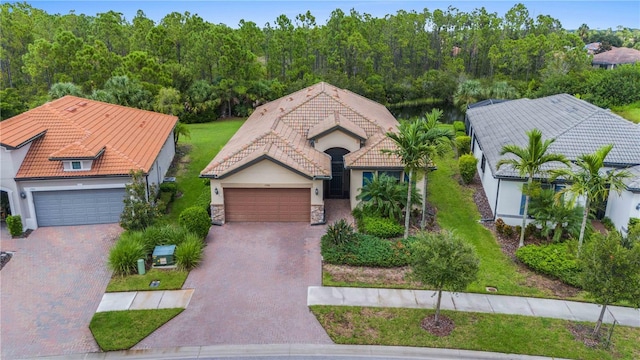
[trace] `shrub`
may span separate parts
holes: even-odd
[[[197,200],[195,201],[194,205],[203,209],[210,215],[211,213],[211,191],[210,187],[206,187],[204,188],[203,188],[201,193]]]
[[[125,186],[125,193],[128,195],[124,197],[124,208],[120,217],[120,223],[121,227],[127,230],[143,230],[152,225],[160,216],[160,212],[156,200],[158,197],[158,190],[157,186],[152,186],[148,187],[141,170],[133,171],[129,172],[133,182]]]
[[[164,182],[160,184],[160,188],[159,189],[161,193],[167,193],[171,194],[171,200],[173,200],[177,191],[178,188],[177,183],[173,182]]]
[[[514,235],[514,229],[512,226],[508,225],[500,218],[498,218],[495,223],[496,227],[496,231],[498,234],[503,236],[507,238],[512,238]]]
[[[573,249],[575,242],[567,242],[544,245],[528,245],[518,249],[516,252],[516,257],[531,269],[537,272],[555,277],[568,284],[575,286],[580,286],[579,276],[580,272],[579,266]]]
[[[354,231],[352,226],[345,219],[341,219],[332,224],[328,226],[326,236],[329,241],[335,245],[342,245],[352,240],[354,235]]]
[[[174,255],[177,267],[180,269],[188,271],[198,266],[202,260],[204,245],[203,241],[195,234],[189,234],[183,242],[178,246],[176,248]]]
[[[366,180],[364,186],[360,189],[360,193],[355,198],[361,201],[362,210],[366,214],[374,215],[380,217],[386,217],[400,219],[402,218],[403,211],[406,207],[408,186],[408,183],[404,182],[399,183],[397,179],[391,176],[384,174],[379,175],[375,174],[371,180]],[[415,185],[412,190],[412,205],[421,205],[421,200]]]
[[[164,245],[180,245],[190,233],[186,228],[180,226],[170,225],[156,226],[158,225],[149,227],[142,232],[142,239],[147,253],[152,253],[155,246]]]
[[[202,239],[206,238],[208,234],[211,223],[211,219],[209,215],[205,210],[200,207],[196,206],[192,206],[182,211],[179,217],[179,224],[184,227],[189,231],[197,235]]]
[[[409,244],[415,240],[411,237],[406,240],[391,241],[368,235],[360,234],[355,234],[352,241],[339,246],[333,245],[326,235],[322,237],[321,248],[323,258],[326,263],[356,266],[389,267],[409,266],[411,256],[409,248]]]
[[[455,138],[456,146],[458,150],[458,154],[460,155],[467,154],[471,153],[471,137],[466,135],[461,135],[463,136],[458,136]]]
[[[402,235],[404,231],[404,227],[398,223],[395,219],[379,217],[375,217],[365,216],[362,221],[362,232],[373,236],[380,237],[386,239],[396,237]]]
[[[108,266],[118,275],[127,275],[137,273],[137,259],[146,259],[148,253],[145,248],[142,232],[124,232],[110,250],[108,260]]]
[[[23,231],[23,227],[21,217],[20,215],[11,215],[6,217],[6,222],[10,236],[18,236],[22,235]]]
[[[459,131],[464,132],[466,131],[466,129],[465,125],[463,121],[454,121],[453,124],[454,131],[459,132]]]
[[[477,159],[473,155],[469,154],[461,155],[458,161],[460,173],[463,180],[465,184],[470,184],[475,176],[477,168]]]
[[[635,244],[640,242],[640,221],[636,218],[630,218],[628,225],[627,237],[622,240],[622,245],[629,249],[633,248],[634,244]]]

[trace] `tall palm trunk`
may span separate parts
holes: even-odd
[[[578,256],[580,256],[581,248],[583,243],[586,226],[590,209],[590,202],[589,197],[586,197],[582,222],[579,237],[578,252]]]
[[[427,197],[427,183],[428,167],[426,167],[425,170],[424,178],[423,191],[422,212],[421,225],[421,229],[424,230],[425,228],[426,209]]]
[[[411,210],[411,204],[412,186],[413,170],[410,170],[409,173],[408,186],[407,203],[405,211],[405,226],[404,239],[407,239],[409,234],[409,229]]]
[[[530,200],[529,191],[531,187],[533,179],[532,175],[530,175],[528,179],[527,185],[527,189],[525,195],[525,203],[523,213],[521,230],[519,242],[519,247],[523,247],[524,245],[524,241],[526,225],[526,221],[528,213],[529,202]]]

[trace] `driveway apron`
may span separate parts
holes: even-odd
[[[15,252],[12,258],[0,272],[0,354],[2,359],[30,358],[37,356],[58,355],[99,351],[88,326],[112,274],[106,267],[108,250],[122,229],[116,224],[38,228],[26,238],[12,239],[3,231],[0,243],[1,250]]]
[[[307,307],[307,286],[321,285],[320,237],[324,232],[325,226],[312,226],[302,223],[229,223],[220,227],[212,226],[208,238],[202,265],[190,273],[183,288],[194,288],[195,292],[187,309],[135,346],[134,349],[225,344],[274,344],[291,343],[328,344],[332,343],[327,334]]]

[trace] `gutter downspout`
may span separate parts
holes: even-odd
[[[499,192],[500,188],[501,180],[502,179],[498,178],[498,184],[496,194],[496,198],[493,217],[493,221],[497,220],[496,219],[497,213],[498,200],[499,196]]]

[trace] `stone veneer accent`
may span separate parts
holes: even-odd
[[[223,204],[221,205],[213,205],[212,203],[211,208],[211,213],[212,223],[218,225],[223,225],[225,222],[225,209]]]
[[[311,205],[311,224],[320,224],[325,222],[324,211],[324,205]]]

